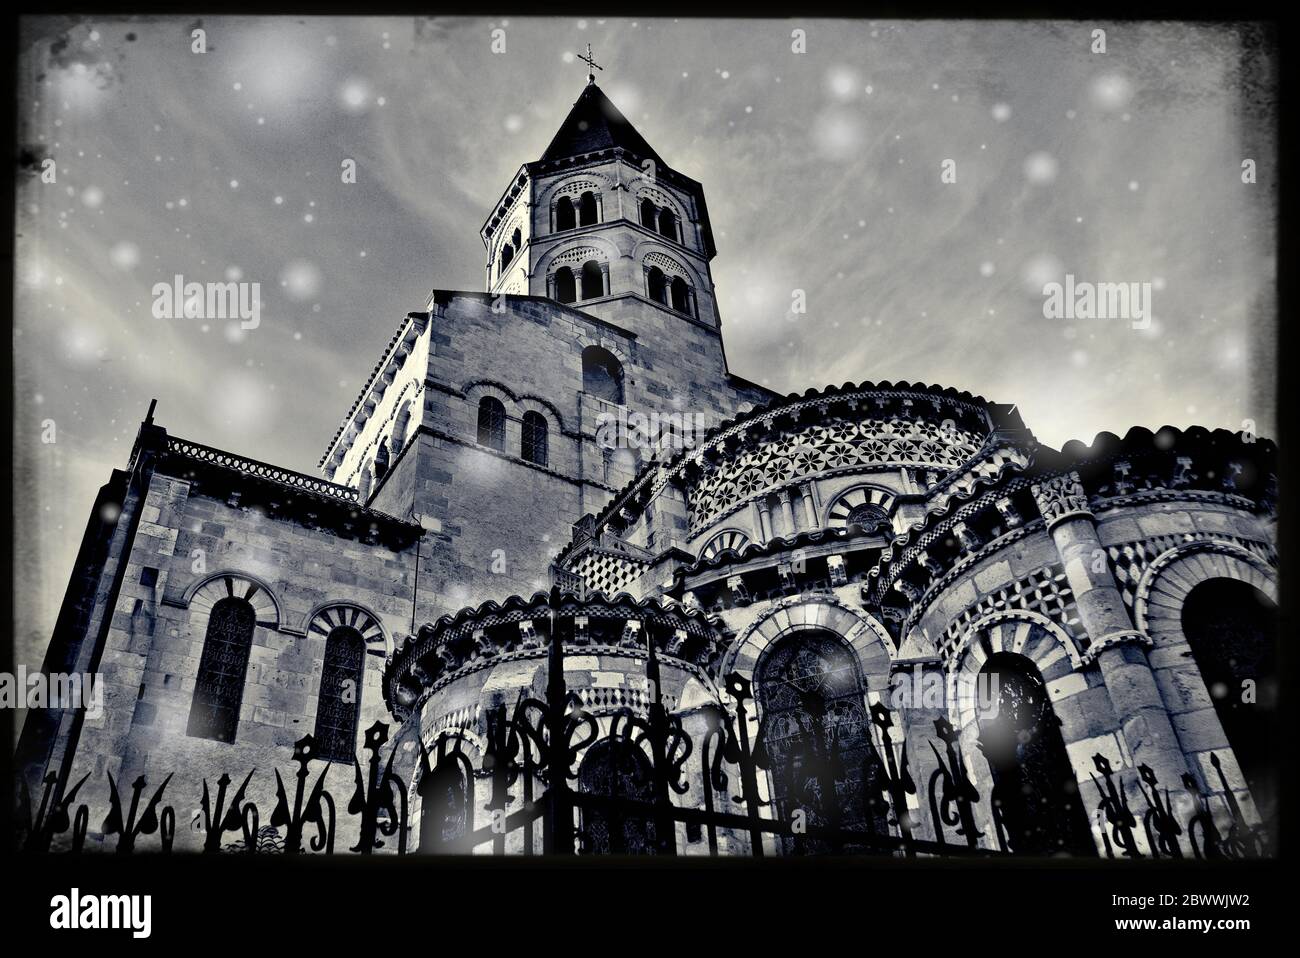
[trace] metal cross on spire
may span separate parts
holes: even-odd
[[[595,75],[593,70],[603,70],[603,67],[596,63],[593,58],[591,43],[586,43],[586,56],[579,55],[577,59],[587,63],[589,67],[588,82],[595,83]]]

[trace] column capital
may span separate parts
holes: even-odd
[[[1040,512],[1045,520],[1049,531],[1055,526],[1066,519],[1078,516],[1092,517],[1087,496],[1078,473],[1071,471],[1047,479],[1041,482],[1032,484],[1031,490]]]

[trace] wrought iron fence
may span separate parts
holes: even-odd
[[[910,771],[907,739],[895,744],[891,712],[879,703],[870,712],[879,740],[865,745],[875,774],[861,777],[862,800],[882,810],[886,829],[840,827],[837,814],[802,823],[769,813],[775,806],[761,795],[758,777],[772,765],[762,726],[750,742],[751,685],[743,675],[732,672],[724,681],[731,708],[704,708],[698,744],[663,703],[656,647],[650,642],[645,675],[651,695],[644,715],[626,706],[605,715],[605,727],[565,683],[561,633],[553,627],[548,650],[548,680],[544,699],[521,694],[512,710],[501,704],[488,711],[481,755],[476,766],[464,730],[450,728],[429,748],[421,739],[414,778],[421,818],[416,828],[405,773],[394,768],[397,748],[387,750],[389,726],[380,720],[366,731],[362,752],[353,762],[353,789],[345,811],[356,820],[358,840],[348,851],[451,854],[479,851],[537,853],[557,855],[634,851],[678,855],[678,826],[717,856],[723,834],[748,839],[728,847],[760,857],[769,847],[894,856],[1002,856],[1017,853],[994,795],[982,796],[968,770],[958,735],[947,719],[936,718],[929,746],[936,763],[920,797]],[[1246,821],[1217,755],[1211,757],[1226,806],[1226,832],[1215,822],[1210,799],[1190,774],[1181,779],[1193,806],[1181,821],[1176,804],[1147,765],[1137,767],[1145,809],[1134,810],[1114,768],[1098,753],[1092,779],[1098,798],[1093,811],[1106,857],[1229,859],[1268,856],[1272,851],[1270,828]],[[325,782],[331,765],[318,754],[315,738],[308,734],[294,745],[292,790],[275,770],[276,800],[267,825],[246,792],[256,771],[249,771],[231,795],[232,778],[221,774],[212,793],[206,780],[191,827],[202,832],[204,853],[334,853],[339,809]],[[140,849],[142,837],[159,836],[147,849],[170,852],[175,838],[176,810],[164,801],[170,775],[145,799],[149,784],[141,775],[126,794],[109,774],[109,810],[102,829],[123,855]],[[64,833],[72,854],[85,847],[91,809],[77,802],[89,774],[60,795],[52,772],[34,811],[24,782],[20,798],[20,845],[29,852],[48,852]],[[580,759],[598,747],[622,755],[627,766],[603,787],[583,787]],[[486,823],[475,826],[475,782],[484,782]],[[835,764],[834,741],[812,741],[813,757]],[[911,804],[928,807],[931,838],[921,837]],[[674,801],[690,792],[698,782],[698,801]],[[991,838],[978,827],[981,819],[990,824]]]

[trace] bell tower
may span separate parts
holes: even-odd
[[[669,166],[600,89],[593,74],[541,158],[521,167],[480,232],[487,252],[486,287],[490,293],[543,296],[574,307],[640,335],[679,320],[717,330],[719,324],[709,263],[716,252],[702,185]],[[584,61],[597,70],[589,49]]]

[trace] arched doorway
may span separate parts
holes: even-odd
[[[808,825],[888,835],[887,806],[881,792],[886,776],[872,744],[863,683],[854,650],[838,635],[824,630],[804,630],[781,638],[764,652],[755,671],[761,725],[756,756],[768,770],[776,814],[788,823],[801,819]],[[789,854],[816,854],[837,850],[825,841],[796,834],[781,841]]]
[[[587,750],[578,773],[579,790],[587,794],[651,803],[654,799],[651,765],[642,750],[630,741],[615,738],[600,740]],[[627,814],[617,807],[607,809],[584,809],[582,816],[582,851],[586,854],[654,854],[656,847],[654,822],[646,817]]]
[[[1083,801],[1041,674],[1030,660],[1015,653],[996,653],[987,660],[981,672],[996,682],[997,710],[979,717],[979,744],[988,762],[993,778],[992,801],[1004,828],[1008,846],[1013,853],[1043,856],[1065,855],[1096,856],[1096,850]]]
[[[439,740],[435,765],[424,773],[417,784],[416,793],[419,797],[421,810],[419,844],[420,851],[427,853],[444,851],[444,846],[464,836],[469,826],[469,794],[464,757],[458,748],[448,750],[448,739]]]
[[[1274,716],[1279,694],[1276,666],[1277,608],[1275,602],[1250,583],[1228,578],[1212,578],[1197,584],[1187,595],[1181,613],[1182,627],[1229,744],[1262,816],[1269,818],[1277,796],[1277,757],[1273,748]]]

